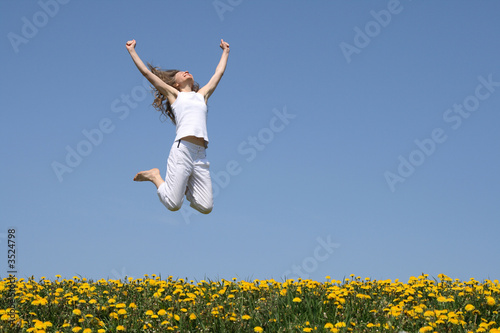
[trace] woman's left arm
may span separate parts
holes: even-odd
[[[206,103],[209,98],[215,90],[223,75],[225,71],[228,59],[230,49],[228,43],[221,39],[220,47],[223,51],[221,58],[217,66],[214,74],[207,84],[198,91],[198,92],[204,96]]]

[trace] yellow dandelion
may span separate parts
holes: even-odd
[[[166,310],[162,309],[160,310],[156,313],[160,316],[162,316],[166,315],[167,311],[166,313]]]
[[[468,304],[465,306],[465,310],[468,311],[472,311],[476,308],[471,304]]]
[[[434,311],[433,311],[427,310],[429,311],[425,311],[424,316],[427,317],[434,317],[435,315]]]
[[[259,326],[257,326],[254,328],[254,332],[263,332],[263,328]]]
[[[293,300],[293,302],[298,303],[302,302],[301,298],[297,297],[296,296]]]
[[[488,297],[486,298],[487,304],[487,305],[492,306],[496,304],[496,302],[494,298],[492,297]]]
[[[325,328],[329,329],[334,327],[335,326],[331,323],[326,323],[324,327]]]
[[[198,317],[193,313],[191,313],[189,317],[190,320],[194,320]]]
[[[34,329],[41,330],[46,328],[43,322],[39,321],[36,321],[34,327],[36,328]]]
[[[92,329],[88,328],[87,328],[83,330],[83,333],[92,333]]]
[[[125,327],[121,325],[120,325],[118,326],[117,326],[116,330],[119,331],[126,331]]]
[[[77,315],[81,315],[81,310],[77,309],[75,309],[71,312],[73,312],[73,314]]]
[[[303,332],[311,332],[314,330],[312,329],[313,328],[307,327],[303,329]]]
[[[247,315],[243,315],[241,318],[244,320],[248,320],[252,317],[248,315]]]
[[[75,326],[72,330],[72,332],[76,333],[81,331],[82,329],[83,328],[77,326],[76,328]]]
[[[121,309],[117,311],[118,315],[123,315],[127,314],[126,310],[125,309]]]

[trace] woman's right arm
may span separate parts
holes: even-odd
[[[177,89],[167,84],[163,81],[157,76],[150,71],[140,58],[135,50],[136,42],[135,40],[131,40],[126,43],[126,47],[135,64],[139,70],[154,87],[161,93],[166,96],[170,103],[173,103],[177,97],[178,93]]]

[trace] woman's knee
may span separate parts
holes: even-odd
[[[182,206],[182,204],[178,205],[180,204],[167,204],[166,206],[168,210],[173,211],[178,211]]]
[[[173,211],[177,211],[182,207],[183,201],[184,200],[179,200],[175,201],[173,200],[168,199],[164,200],[161,200],[164,205],[168,210]]]
[[[205,205],[207,206],[199,205],[192,205],[192,207],[198,211],[203,214],[209,214],[211,211],[212,213],[213,205]]]
[[[180,195],[176,195],[170,191],[166,191],[166,186],[163,186],[158,189],[157,193],[160,200],[167,209],[171,211],[176,211],[180,209],[183,203],[184,199],[182,195],[182,192]]]

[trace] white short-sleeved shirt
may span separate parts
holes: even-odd
[[[176,100],[172,105],[173,112],[175,116],[176,124],[176,135],[175,142],[187,136],[193,136],[203,138],[208,145],[207,120],[207,106],[205,102],[204,96],[196,92],[179,92]]]

